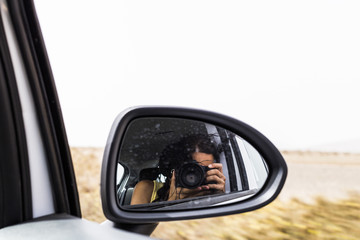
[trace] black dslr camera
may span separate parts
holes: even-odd
[[[190,161],[186,161],[181,165],[175,169],[176,187],[181,187],[191,189],[193,189],[206,184],[206,172],[211,169],[206,166],[203,166],[199,165],[197,161],[193,160],[188,160]]]

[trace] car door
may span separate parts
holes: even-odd
[[[1,178],[0,185],[2,200],[0,204],[1,212],[0,228],[39,217],[56,213],[64,213],[78,217],[81,216],[74,173],[61,115],[60,108],[51,72],[31,1],[1,1],[1,23],[0,27],[1,45],[1,129]]]
[[[59,103],[49,63],[32,1],[11,1],[1,0],[0,9],[0,120],[0,239],[92,239],[98,239],[102,237],[109,239],[119,239],[123,238],[144,239],[145,237],[117,229],[104,226],[81,219],[81,212],[73,167]]]

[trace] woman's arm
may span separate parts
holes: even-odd
[[[153,181],[149,180],[142,180],[136,184],[132,197],[131,201],[131,205],[139,204],[143,204],[150,203],[151,198],[154,186]]]

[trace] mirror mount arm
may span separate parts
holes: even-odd
[[[121,223],[117,223],[107,220],[106,221],[101,224],[101,225],[109,227],[127,231],[132,232],[138,233],[143,235],[150,236],[155,229],[158,225],[158,223],[138,224]]]

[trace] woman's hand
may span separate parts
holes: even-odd
[[[221,192],[225,192],[225,187],[226,177],[224,176],[221,163],[213,163],[207,166],[211,169],[207,171],[206,178],[206,182],[207,184],[200,187],[204,190],[215,190],[216,193]]]

